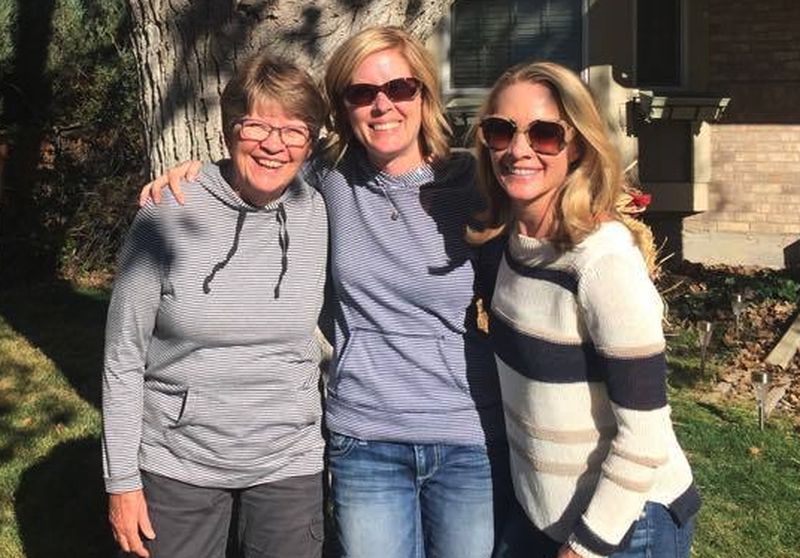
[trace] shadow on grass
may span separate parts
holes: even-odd
[[[14,496],[17,523],[26,558],[49,558],[55,556],[70,556],[92,558],[114,556],[115,546],[108,527],[101,467],[100,442],[94,437],[60,443],[40,461],[29,464],[21,474]],[[75,290],[68,282],[55,282],[0,291],[0,315],[7,324],[48,357],[79,396],[99,410],[104,330],[107,296],[103,293],[83,293]],[[13,378],[13,392],[0,393],[0,410],[12,412],[18,403],[35,394],[34,414],[26,418],[25,423],[2,433],[5,442],[0,450],[0,459],[11,459],[16,451],[61,425],[72,423],[75,419],[73,406],[60,398],[58,388],[45,394],[35,378],[34,370],[22,363],[10,362],[3,377]]]
[[[75,290],[68,282],[61,281],[46,284],[0,292],[0,313],[12,328],[25,337],[55,363],[78,394],[96,408],[100,409],[101,377],[105,322],[108,301],[105,293],[82,293]]]
[[[108,558],[115,555],[115,544],[111,536],[106,517],[106,505],[102,477],[99,439],[87,438],[63,443],[50,452],[46,459],[29,468],[23,473],[15,498],[16,515],[26,558],[51,558],[57,556],[91,558]]]
[[[732,409],[716,404],[697,400],[696,405],[709,413],[721,421],[732,424],[742,423],[742,418],[731,410]]]
[[[671,361],[668,366],[669,373],[668,380],[670,386],[680,389],[685,388],[695,388],[705,380],[700,376],[699,372],[695,366],[678,362]]]

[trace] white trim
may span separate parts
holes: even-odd
[[[589,82],[589,72],[588,61],[589,59],[590,29],[588,13],[589,9],[589,0],[582,0],[582,10],[581,14],[582,20],[581,38],[582,42],[581,55],[582,59],[580,63],[581,68],[580,73],[581,78],[587,85]]]

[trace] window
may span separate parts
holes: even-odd
[[[637,82],[639,86],[677,87],[682,85],[683,25],[682,0],[640,0],[637,4],[637,23],[636,60]]]
[[[490,87],[503,70],[516,63],[526,60],[552,60],[565,65],[578,72],[582,70],[582,0],[456,0],[452,8],[449,53],[449,90]]]

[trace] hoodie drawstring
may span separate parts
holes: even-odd
[[[210,284],[217,272],[226,266],[238,250],[240,236],[246,215],[246,211],[243,209],[239,211],[233,243],[225,259],[215,264],[208,276],[207,275],[203,282],[203,291],[206,295],[210,293]]]
[[[286,213],[283,201],[278,206],[276,213],[276,219],[279,226],[278,239],[281,250],[281,271],[276,285],[274,291],[274,297],[277,299],[280,295],[280,287],[283,279],[288,269],[288,259],[289,239],[288,230],[286,224]]]
[[[282,281],[288,270],[288,258],[289,240],[288,229],[286,225],[287,218],[284,204],[281,202],[278,206],[276,212],[276,218],[279,227],[278,234],[278,241],[281,251],[281,269],[277,283],[274,290],[274,297],[277,299],[280,295],[280,288]],[[215,264],[210,272],[203,281],[203,292],[208,295],[211,292],[210,285],[217,273],[226,266],[238,250],[241,233],[247,212],[243,208],[238,215],[233,243],[224,260]]]

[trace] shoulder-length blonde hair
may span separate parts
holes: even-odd
[[[655,269],[655,251],[650,230],[642,223],[619,211],[619,204],[624,188],[624,180],[618,153],[612,142],[589,89],[576,73],[558,64],[549,62],[528,62],[511,67],[499,77],[478,113],[477,122],[495,112],[498,98],[501,92],[515,83],[524,82],[543,84],[552,91],[563,119],[574,128],[578,159],[572,164],[556,202],[552,240],[561,249],[568,249],[579,243],[595,230],[601,222],[610,218],[623,222],[631,231],[651,270]],[[513,222],[510,200],[498,181],[493,171],[488,147],[478,141],[479,128],[475,126],[472,136],[476,148],[478,185],[486,201],[486,210],[478,216],[479,226],[467,229],[467,240],[474,244],[482,244],[508,230]]]
[[[440,93],[440,86],[436,66],[430,53],[418,40],[399,27],[381,26],[367,28],[352,36],[339,46],[328,61],[323,85],[332,110],[332,132],[329,136],[327,149],[331,157],[336,158],[343,152],[354,137],[343,95],[345,88],[350,84],[356,68],[370,55],[385,50],[396,50],[404,57],[415,77],[423,83],[422,98],[420,142],[423,154],[429,161],[448,157],[451,131],[444,114]]]

